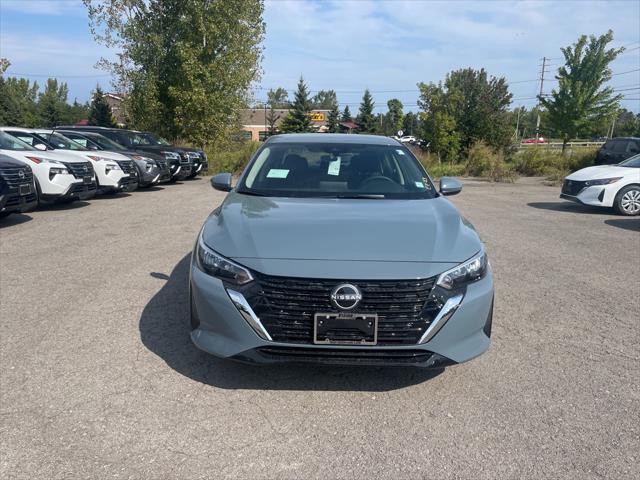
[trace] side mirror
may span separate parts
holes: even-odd
[[[214,175],[211,179],[211,184],[214,189],[227,192],[232,190],[232,174],[228,173],[221,173]]]
[[[45,145],[41,143],[38,143],[34,145],[34,148],[41,151],[46,151],[47,149],[46,145]]]
[[[453,177],[442,177],[440,180],[440,193],[443,195],[454,195],[460,193],[462,189],[462,183],[457,179]]]

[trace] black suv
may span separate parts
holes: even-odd
[[[171,179],[172,181],[188,178],[191,173],[191,162],[185,150],[177,147],[161,145],[155,145],[147,140],[138,132],[130,130],[93,126],[60,126],[55,128],[58,130],[84,132],[92,132],[97,133],[131,150],[135,151],[155,153],[163,156],[169,162],[171,173]]]
[[[208,167],[208,160],[204,151],[200,149],[185,147],[177,147],[187,152],[187,154],[192,163],[192,171],[188,178],[193,178],[198,175],[201,171],[206,171]],[[138,132],[142,137],[152,144],[157,145],[172,146],[168,141],[149,132]]]
[[[617,164],[639,153],[640,153],[640,138],[634,137],[620,137],[607,140],[606,142],[597,153],[595,165]]]
[[[98,133],[60,129],[55,131],[60,133],[86,148],[91,150],[116,152],[127,156],[133,160],[138,170],[139,186],[144,187],[148,187],[158,183],[167,182],[171,180],[171,173],[169,163],[164,156],[157,153],[148,152],[136,150],[131,150],[121,145]]]
[[[17,161],[6,155],[0,154],[0,218],[6,217],[11,213],[20,213],[34,209],[37,205],[37,199],[32,170],[29,166]]]

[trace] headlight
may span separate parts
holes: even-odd
[[[116,171],[121,170],[120,166],[116,164],[110,164],[105,167],[105,173],[108,174],[109,174],[111,170]]]
[[[196,257],[198,267],[205,272],[224,281],[238,285],[242,285],[254,280],[249,270],[226,259],[207,247],[203,242],[201,235],[198,239]]]
[[[622,179],[624,177],[617,177],[613,178],[603,179],[592,180],[586,181],[585,184],[587,186],[606,185],[614,183]]]
[[[69,172],[67,168],[63,167],[51,167],[49,170],[49,178],[52,179],[55,175],[59,174],[63,174],[64,175],[69,174]]]
[[[478,280],[484,277],[488,268],[488,262],[486,253],[483,248],[480,252],[470,259],[463,263],[441,274],[438,278],[437,285],[447,290],[452,290]]]
[[[163,151],[160,153],[164,154],[165,158],[169,160],[178,160],[180,159],[180,155],[178,153],[174,152],[167,151]]]

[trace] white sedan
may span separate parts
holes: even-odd
[[[640,153],[618,164],[588,167],[575,172],[565,178],[562,188],[561,198],[587,205],[603,207],[612,207],[622,215],[631,216],[640,215]]]

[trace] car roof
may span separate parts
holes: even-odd
[[[33,129],[26,128],[20,127],[2,126],[4,127],[0,127],[0,130],[4,131],[8,131],[8,130],[12,131],[16,131],[26,133],[35,133]]]
[[[630,140],[639,141],[640,139],[640,137],[616,137],[609,139],[606,141],[619,140]]]
[[[375,135],[353,134],[338,134],[316,133],[294,133],[292,134],[281,134],[272,136],[268,138],[268,143],[326,143],[378,145],[395,146],[400,145],[398,141],[388,137]]]

